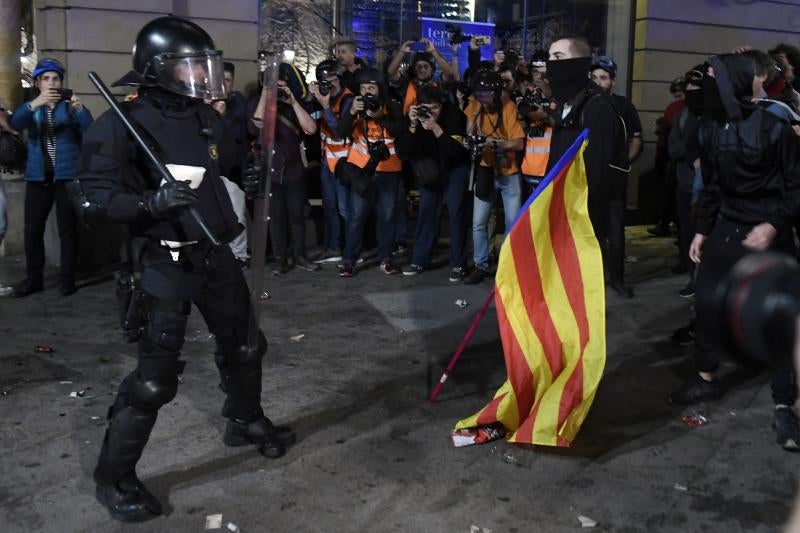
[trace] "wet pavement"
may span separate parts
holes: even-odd
[[[0,298],[0,521],[3,531],[204,531],[207,516],[222,513],[222,529],[232,522],[243,532],[395,532],[491,532],[569,531],[581,528],[580,515],[594,520],[596,531],[779,531],[789,516],[798,483],[800,455],[782,451],[774,442],[770,391],[767,376],[725,364],[723,381],[730,389],[721,401],[683,410],[670,406],[665,399],[691,372],[691,347],[671,344],[669,334],[689,320],[690,302],[677,296],[687,277],[668,273],[676,252],[671,238],[653,239],[640,228],[629,228],[629,277],[637,293],[632,301],[608,295],[608,353],[606,370],[590,414],[572,448],[516,447],[504,442],[454,449],[448,436],[455,422],[483,406],[506,377],[494,310],[487,315],[435,405],[425,400],[491,287],[491,280],[474,287],[449,282],[447,267],[412,276],[385,276],[369,261],[354,279],[340,279],[332,265],[316,273],[294,270],[285,276],[265,278],[271,298],[265,302],[262,323],[270,342],[264,377],[264,408],[274,421],[294,425],[300,439],[283,458],[270,461],[249,448],[225,448],[221,441],[225,421],[219,416],[222,400],[213,359],[214,344],[196,309],[190,317],[184,356],[188,363],[177,398],[162,410],[137,472],[165,505],[166,515],[143,525],[118,525],[95,500],[91,475],[105,427],[104,417],[118,383],[135,366],[135,349],[120,339],[111,277],[84,282],[75,296],[61,298],[55,276],[45,292],[20,300]],[[21,257],[0,258],[0,286],[21,279],[24,268]],[[693,428],[682,422],[683,415],[704,415],[708,424]],[[53,347],[52,353],[34,353],[38,345]],[[454,303],[460,298],[470,303],[465,309]]]

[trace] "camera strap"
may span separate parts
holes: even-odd
[[[503,132],[504,134],[503,127],[502,112],[503,110],[501,105],[497,112],[497,122],[493,122],[490,115],[488,113],[485,115],[487,120],[492,127],[492,131],[484,136],[488,137],[493,136],[499,129],[502,136]],[[485,111],[483,106],[481,106],[478,115],[476,123],[479,135],[484,135],[482,132],[481,124]],[[500,172],[500,168],[497,163],[497,157],[495,153],[492,153],[493,169],[498,175]]]

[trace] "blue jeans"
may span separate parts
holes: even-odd
[[[340,217],[347,223],[349,216],[349,189],[338,180],[324,161],[321,170],[321,189],[325,231],[326,249],[341,250],[343,243],[343,238]]]
[[[484,200],[474,196],[473,224],[472,228],[474,251],[473,257],[475,266],[479,267],[485,270],[489,270],[489,249],[488,222],[498,190],[501,195],[504,208],[506,234],[510,228],[521,206],[521,198],[520,177],[519,173],[507,176],[494,178],[494,187],[489,198]]]
[[[468,221],[467,194],[468,167],[463,165],[450,170],[443,178],[443,182],[438,186],[431,188],[420,185],[420,199],[419,214],[414,239],[412,262],[426,268],[431,264],[434,245],[438,235],[439,215],[439,208],[442,201],[447,205],[450,228],[450,267],[455,268],[462,268],[466,266],[466,248]]]
[[[407,205],[408,207],[407,192],[402,177],[400,178],[397,196],[397,203],[395,215],[395,246],[405,245],[407,241]]]
[[[361,252],[365,224],[368,216],[373,206],[377,206],[377,221],[378,257],[381,262],[390,260],[395,238],[395,219],[399,186],[401,177],[400,173],[376,172],[375,181],[371,183],[363,195],[350,190],[350,216],[347,222],[347,233],[344,252],[344,262],[351,265],[355,265]]]

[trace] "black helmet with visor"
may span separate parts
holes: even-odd
[[[217,49],[209,34],[195,23],[178,17],[167,16],[155,19],[144,26],[137,36],[133,51],[133,69],[113,85],[156,86],[187,97],[216,100],[225,98],[224,79],[224,71],[222,51]]]

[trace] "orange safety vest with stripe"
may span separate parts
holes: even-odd
[[[540,177],[545,175],[550,154],[550,148],[553,130],[552,126],[545,126],[544,135],[540,137],[527,136],[525,152],[522,163],[522,171],[523,175]]]
[[[409,81],[407,86],[403,104],[403,114],[407,115],[411,106],[416,105],[417,99],[417,86],[413,81]],[[430,85],[432,87],[438,87],[438,84],[435,82],[430,82],[426,85]]]
[[[366,127],[361,127],[357,124],[353,132],[353,141],[347,161],[363,169],[368,163],[370,158],[367,140],[364,135],[365,128],[370,142],[384,142],[389,150],[390,157],[383,161],[379,162],[376,168],[376,172],[400,172],[402,168],[402,163],[397,153],[395,140],[388,131],[373,120],[366,120]]]
[[[332,130],[325,119],[323,114],[320,124],[320,136],[323,153],[330,171],[334,172],[338,159],[349,156],[350,142],[348,138],[338,139],[336,135]],[[338,118],[341,111],[341,106],[343,101],[347,95],[353,95],[349,89],[344,88],[342,93],[331,108],[331,110]]]

